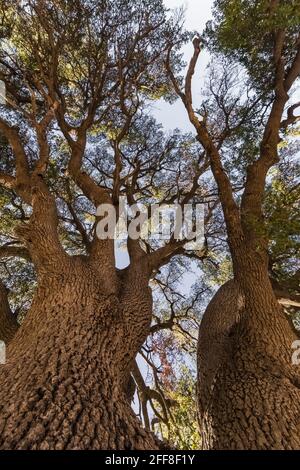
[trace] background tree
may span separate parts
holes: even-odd
[[[233,267],[233,280],[223,286],[208,306],[200,327],[198,358],[198,391],[200,423],[204,448],[249,449],[299,449],[299,370],[291,363],[291,346],[297,336],[276,300],[269,277],[269,228],[264,212],[264,198],[269,170],[279,162],[281,133],[299,119],[294,115],[299,104],[294,97],[294,86],[300,74],[299,21],[299,1],[252,1],[215,1],[213,13],[214,20],[208,25],[205,38],[211,51],[221,58],[221,67],[230,69],[218,80],[210,79],[210,98],[201,110],[194,110],[192,102],[192,79],[201,49],[201,38],[194,38],[194,53],[189,65],[183,88],[170,62],[173,53],[170,47],[166,67],[176,92],[181,97],[199,141],[207,153],[214,178],[217,184],[223,211]],[[232,77],[238,66],[240,83],[233,86]],[[240,191],[235,190],[236,181],[244,183]]]
[[[298,336],[289,317],[297,327],[298,288],[295,261],[299,250],[298,169],[295,161],[298,150],[296,121],[298,102],[292,89],[300,71],[298,2],[268,1],[215,1],[214,22],[208,25],[204,40],[213,55],[201,109],[192,109],[192,78],[200,51],[200,38],[193,38],[194,52],[185,80],[179,77],[183,66],[179,48],[192,36],[183,32],[181,11],[170,16],[159,0],[119,0],[114,2],[29,0],[16,2],[1,0],[0,79],[6,83],[6,103],[0,107],[1,158],[0,162],[1,236],[0,258],[1,336],[8,344],[7,364],[0,369],[0,448],[9,449],[157,449],[164,437],[180,448],[196,448],[193,363],[196,351],[197,333],[204,308],[220,284],[225,283],[210,303],[201,322],[198,352],[198,397],[203,448],[296,448],[299,444],[298,404],[299,400],[298,369],[291,364],[292,342]],[[186,240],[177,241],[173,233],[168,241],[99,239],[96,229],[105,217],[95,216],[97,206],[107,203],[118,209],[120,196],[130,204],[184,204],[192,202],[206,205],[204,249],[186,252]],[[176,131],[166,133],[151,116],[151,103],[162,97],[171,103],[179,95],[196,130],[196,137]],[[203,273],[189,291],[186,273]],[[147,364],[149,378],[140,372],[140,363]]]

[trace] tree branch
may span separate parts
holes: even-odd
[[[15,182],[17,185],[27,189],[22,189],[22,191],[25,195],[25,199],[29,200],[30,196],[28,192],[28,187],[30,186],[30,182],[29,167],[27,157],[17,129],[8,125],[4,120],[0,118],[0,129],[3,133],[7,139],[14,153],[16,162],[16,178]],[[14,182],[10,179],[10,183]]]
[[[285,130],[291,125],[294,124],[300,120],[300,116],[296,116],[295,117],[294,112],[299,106],[300,108],[300,102],[297,102],[288,108],[287,113],[287,118],[281,122],[280,129],[284,131]]]
[[[17,257],[22,258],[28,261],[31,261],[31,258],[29,252],[26,248],[21,246],[8,245],[4,245],[0,247],[0,259],[6,258]]]

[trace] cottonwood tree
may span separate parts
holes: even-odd
[[[296,449],[300,446],[299,407],[300,390],[299,367],[292,365],[292,344],[298,337],[276,299],[270,279],[270,244],[269,222],[264,211],[264,197],[270,169],[280,161],[283,133],[297,123],[297,109],[300,105],[296,98],[295,88],[300,72],[299,1],[215,1],[212,21],[208,26],[203,40],[226,72],[216,72],[213,66],[210,81],[205,93],[208,97],[199,111],[192,106],[192,79],[201,50],[201,40],[196,36],[194,40],[194,53],[190,62],[183,87],[171,64],[172,47],[169,52],[166,66],[175,90],[182,100],[199,141],[209,156],[211,170],[217,184],[225,221],[229,247],[233,266],[233,279],[224,285],[209,304],[200,327],[198,353],[198,386],[199,418],[203,447],[207,449]],[[235,190],[236,181],[241,183],[240,191]]]
[[[151,331],[152,313],[152,297],[149,282],[172,257],[185,254],[185,240],[177,240],[174,236],[162,244],[129,239],[127,245],[130,263],[126,269],[117,269],[114,239],[99,239],[96,232],[97,222],[104,222],[102,217],[95,217],[96,207],[108,204],[118,209],[121,195],[130,203],[185,204],[192,201],[204,202],[206,188],[199,188],[199,178],[208,168],[206,155],[195,140],[176,133],[165,135],[149,114],[147,107],[151,100],[161,97],[172,100],[174,96],[164,69],[164,57],[171,43],[180,44],[185,39],[179,18],[167,15],[160,0],[128,1],[124,0],[97,2],[85,0],[67,1],[30,0],[13,2],[1,0],[1,30],[0,77],[6,86],[6,102],[1,107],[0,129],[2,150],[0,179],[3,221],[0,252],[3,272],[16,274],[20,268],[23,286],[36,286],[31,304],[30,296],[19,306],[20,292],[14,293],[15,283],[11,282],[11,309],[7,300],[8,290],[1,286],[1,339],[7,342],[7,362],[0,370],[0,448],[5,449],[155,449],[161,445],[153,433],[143,427],[132,410],[129,398],[136,356]],[[181,60],[178,54],[171,64],[180,71]],[[20,308],[23,320],[17,329],[15,318]],[[205,250],[193,254],[197,259],[206,256]]]

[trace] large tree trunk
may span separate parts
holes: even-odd
[[[58,239],[56,229],[57,221],[55,204],[48,195],[39,194],[30,223],[19,230],[29,249],[38,274],[38,288],[31,308],[8,348],[6,365],[0,367],[0,449],[158,449],[158,442],[152,433],[145,431],[136,417],[126,396],[126,388],[131,364],[148,334],[151,321],[151,297],[148,287],[149,275],[142,261],[125,270],[120,277],[114,267],[112,246],[95,239],[94,256],[70,257],[64,253]]]
[[[236,271],[240,274],[220,289],[209,305],[204,315],[200,329],[198,353],[198,383],[199,419],[204,449],[298,449],[300,445],[300,392],[299,367],[292,364],[292,344],[297,337],[275,297],[267,274],[266,263],[259,258],[259,254],[242,250],[235,256]]]

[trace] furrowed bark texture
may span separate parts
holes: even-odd
[[[239,253],[235,262],[240,264],[240,277],[222,286],[209,305],[204,315],[200,329],[198,353],[198,383],[199,419],[204,449],[300,449],[300,393],[299,366],[292,365],[292,344],[297,338],[273,293],[265,266],[259,259],[259,255],[249,252]]]
[[[151,318],[151,301],[146,274],[143,279],[138,270],[129,268],[118,277],[107,260],[99,258],[99,264],[89,257],[69,257],[63,251],[59,243],[55,227],[56,219],[54,204],[50,197],[39,194],[30,223],[21,229],[22,235],[30,250],[38,272],[38,287],[32,306],[23,323],[8,348],[6,365],[0,368],[0,449],[158,449],[158,442],[152,434],[144,430],[134,414],[126,396],[124,384],[128,383],[129,367],[147,336]]]

